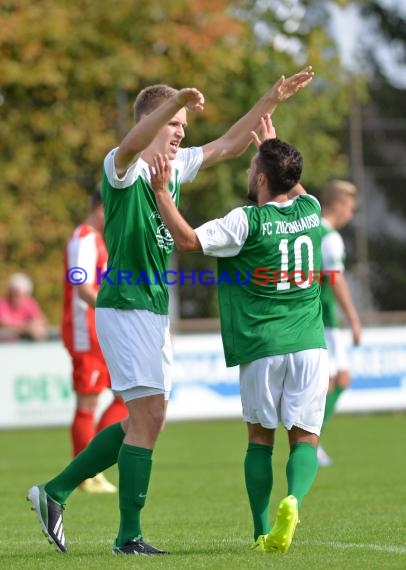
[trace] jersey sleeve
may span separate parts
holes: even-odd
[[[114,158],[117,151],[118,147],[108,153],[104,160],[104,171],[110,185],[114,188],[120,189],[129,187],[134,183],[139,174],[139,162],[138,160],[131,164],[122,178],[119,177],[116,171]],[[150,173],[146,173],[147,178]]]
[[[93,232],[77,239],[77,247],[69,252],[69,261],[70,267],[79,267],[85,270],[87,274],[86,283],[92,285],[96,283],[96,269],[98,253],[97,252],[96,236]]]
[[[302,194],[297,197],[298,198],[302,200],[304,200],[303,199],[312,204],[316,213],[320,216],[321,214],[321,206],[319,201],[315,196],[305,193],[307,194]]]
[[[114,188],[121,189],[126,188],[132,185],[140,174],[148,181],[150,177],[147,164],[143,161],[136,160],[133,164],[131,164],[122,178],[117,175],[114,159],[116,153],[118,149],[118,147],[108,153],[104,160],[104,171],[110,185]],[[174,167],[179,173],[179,183],[191,182],[195,177],[203,162],[203,151],[201,147],[193,147],[189,148],[179,149],[176,159],[172,162]],[[141,172],[143,164],[145,167],[145,172]]]
[[[324,271],[344,271],[345,249],[343,240],[338,232],[334,231],[326,235],[322,240],[322,263]]]
[[[196,175],[202,164],[203,160],[203,152],[202,147],[191,147],[189,148],[183,148],[179,149],[176,158],[174,162],[179,171],[180,177],[179,182],[184,183],[193,181]]]
[[[232,257],[238,255],[242,248],[248,236],[249,227],[248,220],[243,208],[237,208],[229,212],[224,218],[215,219],[204,224],[194,230],[201,244],[204,254],[217,257]]]

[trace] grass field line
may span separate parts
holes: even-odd
[[[395,554],[406,554],[406,546],[376,544],[372,543],[347,543],[331,541],[310,541],[296,540],[293,545],[302,546],[313,546],[328,547],[334,549],[353,549],[370,550]],[[227,544],[244,545],[249,546],[250,542],[244,539],[234,538],[224,538],[216,540],[188,539],[188,545],[197,544],[201,546],[212,546],[216,544]],[[112,546],[113,541],[99,540],[84,540],[81,539],[69,542],[71,548],[73,549],[77,546],[95,545]],[[23,544],[36,544],[43,543],[45,539],[25,540]],[[14,541],[6,540],[0,540],[0,545],[4,544],[8,546],[12,545]],[[21,544],[17,540],[14,544]],[[49,545],[52,549],[52,545]]]
[[[406,546],[376,544],[372,543],[343,543],[332,541],[311,541],[295,540],[293,545],[332,547],[330,548],[345,549],[350,549],[355,548],[367,550],[373,550],[383,552],[402,554],[406,554]],[[235,544],[250,544],[249,542],[243,539],[224,538],[219,540],[220,543]],[[200,540],[195,542],[201,542]]]
[[[298,544],[313,546],[325,546],[333,548],[342,549],[351,549],[355,548],[367,550],[372,550],[382,552],[394,553],[399,554],[406,554],[406,546],[388,545],[375,544],[367,543],[343,543],[332,541],[298,541],[294,543],[300,545]]]

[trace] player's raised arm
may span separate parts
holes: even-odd
[[[115,156],[115,165],[116,171],[119,177],[123,175],[131,164],[144,149],[151,143],[158,133],[158,132],[180,109],[184,107],[189,110],[203,111],[204,107],[204,97],[202,93],[194,88],[184,88],[179,91],[161,105],[148,114],[143,115],[141,119],[135,125],[124,138],[120,144]]]
[[[252,131],[256,131],[260,124],[261,117],[267,114],[272,115],[278,104],[294,95],[297,91],[307,86],[313,78],[314,74],[310,65],[299,72],[287,78],[283,76],[273,85],[271,89],[260,98],[257,103],[222,136],[218,139],[203,146],[203,168],[210,166],[222,160],[237,156],[245,150],[251,141]]]

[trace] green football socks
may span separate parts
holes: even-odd
[[[123,546],[130,540],[142,538],[140,522],[140,513],[145,503],[151,471],[152,463],[152,449],[142,448],[127,444],[123,444],[120,450],[118,461],[120,493],[119,496],[120,518],[120,526],[118,535],[116,541],[116,546]]]
[[[269,518],[269,505],[273,482],[272,457],[273,447],[268,445],[253,443],[249,443],[244,463],[245,481],[253,519],[254,527],[254,541],[256,541],[260,535],[267,535],[270,529]]]
[[[86,448],[79,453],[63,471],[53,479],[46,483],[45,488],[46,493],[54,500],[63,505],[69,496],[78,485],[85,479],[90,478],[103,471],[117,462],[119,453],[124,437],[124,433],[120,421],[118,423],[111,425],[101,431],[94,437]]]
[[[341,394],[346,388],[336,385],[331,392],[327,393],[326,401],[324,417],[323,422],[323,429],[325,424],[329,421],[334,412],[337,402]]]
[[[288,484],[288,495],[292,495],[297,498],[299,510],[303,499],[310,489],[315,479],[318,470],[317,451],[316,447],[308,443],[300,442],[293,445],[291,449],[289,459],[286,468],[286,472]]]

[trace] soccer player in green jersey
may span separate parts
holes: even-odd
[[[159,155],[155,158],[152,182],[159,210],[179,250],[216,256],[218,265],[218,292],[222,338],[227,366],[240,365],[240,385],[243,414],[248,430],[248,447],[245,459],[245,479],[254,525],[254,549],[261,552],[286,552],[290,546],[298,520],[299,509],[315,478],[318,466],[316,452],[323,417],[328,381],[328,366],[320,299],[321,236],[320,227],[320,206],[317,199],[307,194],[299,183],[302,169],[302,156],[293,146],[274,138],[269,138],[260,144],[248,170],[248,196],[257,205],[233,209],[223,218],[212,220],[193,230],[173,205],[168,186],[171,165],[167,157]],[[273,481],[272,458],[275,430],[281,420],[289,437],[290,455],[286,467],[288,494],[279,504],[275,524],[270,528],[268,511]],[[270,117],[264,117],[264,133],[273,132]]]
[[[352,300],[351,293],[344,275],[345,249],[344,242],[338,230],[346,226],[353,217],[356,204],[356,197],[357,189],[351,182],[344,180],[330,180],[321,192],[322,212],[322,272],[327,272],[323,278],[321,297],[326,338],[329,360],[329,369],[330,381],[326,404],[323,426],[323,430],[333,414],[338,400],[342,392],[350,385],[350,376],[348,358],[348,348],[342,332],[339,327],[338,310],[339,305],[351,328],[354,345],[359,345],[361,338],[361,328],[360,319]],[[319,443],[318,450],[318,461],[320,466],[328,466],[333,462]]]
[[[107,271],[100,275],[103,279],[96,305],[96,323],[99,342],[109,369],[113,391],[125,400],[130,417],[122,423],[113,424],[98,434],[87,447],[57,476],[45,484],[32,486],[28,495],[46,535],[59,551],[66,552],[67,546],[63,526],[63,507],[71,492],[85,479],[91,477],[117,462],[119,473],[119,493],[120,525],[113,549],[114,554],[163,554],[167,552],[145,543],[141,529],[140,514],[145,503],[151,471],[153,449],[164,422],[171,385],[171,351],[169,334],[167,285],[162,281],[162,274],[167,268],[174,242],[159,213],[150,183],[150,166],[156,153],[165,154],[171,163],[170,195],[175,207],[178,203],[181,183],[191,181],[200,169],[241,154],[250,143],[250,132],[257,128],[264,113],[272,113],[278,104],[291,96],[311,81],[314,76],[310,66],[289,78],[281,77],[257,103],[220,138],[196,148],[180,148],[187,124],[187,110],[203,111],[204,96],[195,88],[174,89],[165,85],[155,85],[142,90],[135,101],[135,125],[116,148],[108,153],[104,161],[102,194],[105,211],[105,237],[109,258]]]

